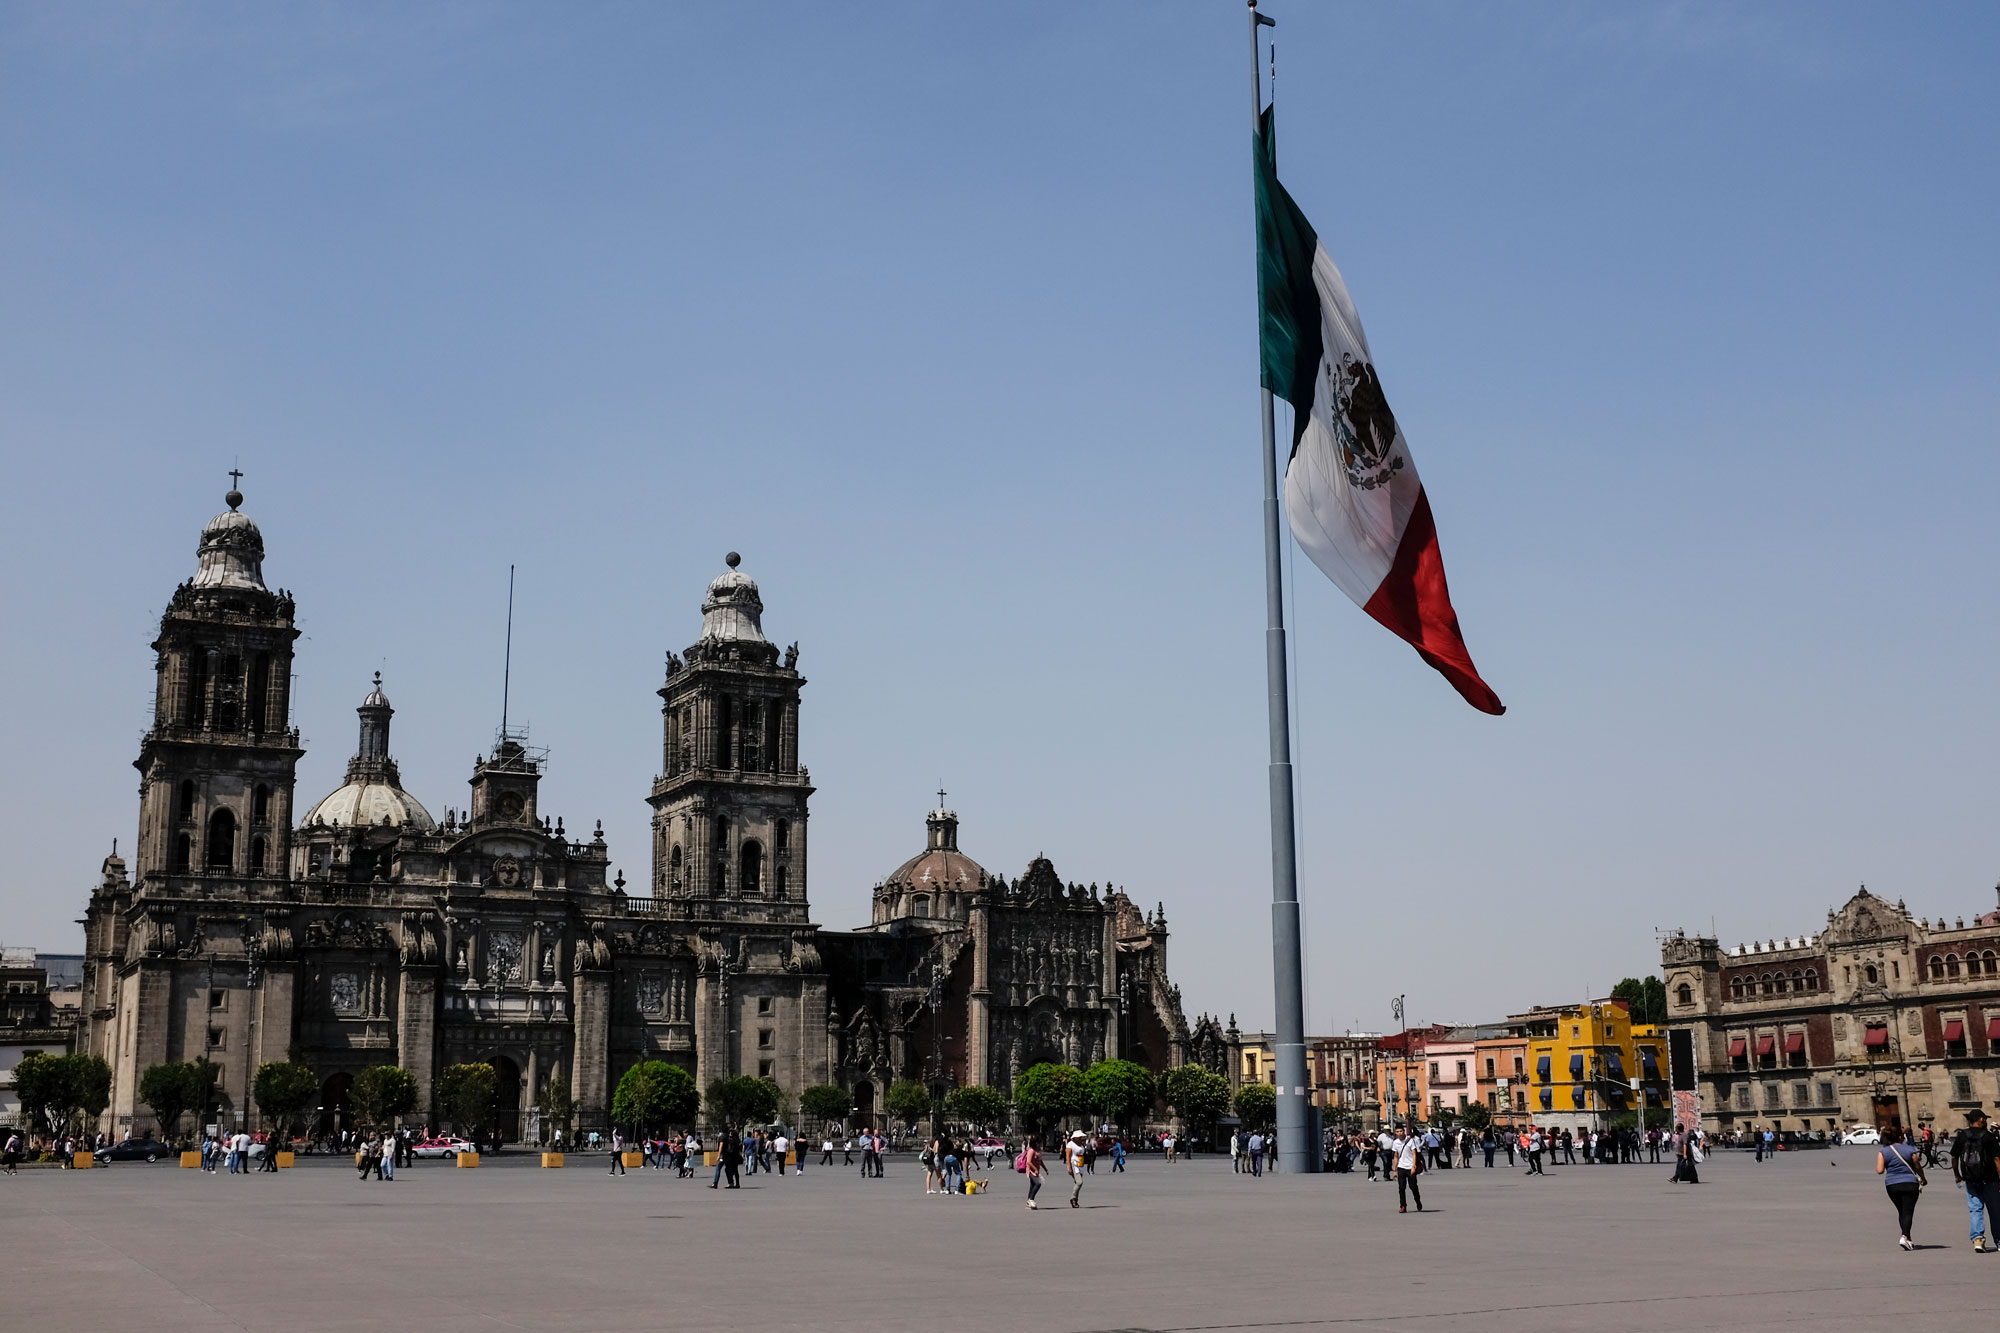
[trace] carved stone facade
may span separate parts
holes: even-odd
[[[1829,917],[1819,934],[1723,949],[1715,939],[1675,934],[1662,943],[1669,1026],[1691,1037],[1700,1119],[1711,1130],[1762,1128],[1826,1131],[1857,1125],[1958,1128],[1965,1109],[2000,1106],[2000,910],[1948,923],[1913,917],[1902,902],[1890,903],[1863,888]]]
[[[500,1073],[500,1125],[509,1138],[535,1135],[538,1096],[554,1074],[568,1079],[583,1129],[604,1127],[614,1083],[633,1062],[660,1057],[686,1065],[701,1084],[734,1072],[771,1077],[787,1090],[838,1081],[869,1120],[890,1082],[906,1077],[1007,1085],[1028,1063],[1124,1055],[1160,1068],[1180,1058],[1186,1027],[1165,967],[1165,912],[1145,916],[1121,893],[1062,882],[1040,857],[1018,881],[988,876],[956,850],[956,816],[933,814],[930,847],[877,889],[874,921],[856,933],[825,932],[812,922],[807,898],[809,773],[798,761],[798,646],[781,651],[763,636],[760,592],[736,562],[708,587],[700,639],[666,665],[661,774],[653,781],[651,894],[630,894],[610,870],[602,826],[576,837],[540,809],[544,757],[505,729],[472,769],[468,804],[436,818],[403,787],[388,741],[393,710],[378,680],[359,708],[359,741],[342,786],[292,820],[299,735],[289,719],[294,604],[262,583],[263,539],[232,490],[228,510],[203,531],[198,575],[174,593],[158,637],[155,721],[141,743],[141,832],[131,878],[109,858],[86,911],[85,1044],[114,1067],[110,1128],[151,1126],[136,1085],[150,1064],[205,1055],[218,1064],[225,1121],[256,1123],[248,1092],[257,1065],[296,1050],[320,1077],[329,1121],[338,1117],[354,1075],[375,1063],[399,1063],[415,1075],[426,1105],[435,1074],[454,1062],[491,1061]]]

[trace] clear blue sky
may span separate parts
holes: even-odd
[[[454,804],[498,720],[506,565],[520,565],[513,709],[553,751],[544,807],[579,829],[602,817],[616,862],[643,883],[662,658],[696,637],[700,594],[731,548],[762,583],[772,637],[802,643],[816,916],[837,928],[865,921],[868,886],[920,845],[922,812],[946,786],[969,854],[1010,875],[1044,851],[1065,875],[1167,902],[1186,1007],[1271,1018],[1245,11],[1219,1],[1160,5],[0,5],[0,621],[6,662],[0,939],[68,951],[101,854],[136,827],[134,756],[150,697],[152,631],[239,459],[273,579],[298,594],[302,805],[338,784],[370,672],[384,669],[405,781],[434,812]],[[1598,992],[1657,961],[1654,927],[1718,928],[1726,942],[1810,930],[1860,882],[1931,917],[1991,910],[2000,869],[1995,692],[2000,21],[1986,5],[1315,5],[1277,0],[1281,172],[1344,269],[1433,500],[1456,601],[1476,660],[1511,712],[1484,718],[1301,562],[1294,606],[1311,1027],[1383,1027],[1398,991],[1417,1020],[1469,1020]]]

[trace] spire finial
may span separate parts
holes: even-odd
[[[238,467],[233,467],[228,474],[232,479],[232,486],[225,496],[225,501],[231,511],[236,511],[244,500],[239,488],[241,477],[244,475]]]

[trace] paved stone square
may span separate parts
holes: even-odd
[[[526,1158],[466,1171],[430,1161],[379,1184],[323,1159],[281,1174],[241,1177],[131,1164],[85,1173],[33,1170],[0,1182],[1,1326],[44,1333],[73,1329],[931,1329],[1163,1330],[1361,1327],[1503,1330],[1753,1328],[1989,1330],[2000,1324],[2000,1258],[1970,1251],[1962,1196],[1935,1183],[1918,1209],[1914,1255],[1895,1248],[1894,1214],[1873,1174],[1870,1150],[1791,1154],[1764,1166],[1730,1153],[1707,1164],[1700,1187],[1673,1186],[1663,1166],[1560,1168],[1543,1180],[1479,1167],[1424,1176],[1428,1213],[1397,1214],[1394,1189],[1355,1176],[1247,1179],[1214,1159],[1170,1167],[1151,1158],[1116,1176],[1101,1162],[1073,1212],[1060,1176],[1043,1189],[1044,1211],[1025,1210],[1023,1179],[996,1162],[991,1194],[964,1199],[925,1195],[915,1162],[897,1157],[882,1182],[809,1163],[804,1177],[757,1175],[736,1193],[648,1170],[608,1179],[602,1156],[543,1171]]]

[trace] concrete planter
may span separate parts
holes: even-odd
[[[545,1168],[562,1168],[565,1164],[565,1154],[558,1152],[543,1152],[541,1156],[541,1165]]]
[[[456,1155],[456,1166],[460,1168],[477,1168],[480,1164],[480,1155],[472,1152],[462,1152]]]

